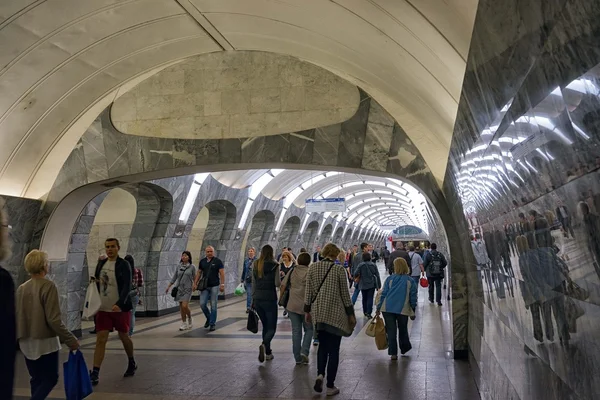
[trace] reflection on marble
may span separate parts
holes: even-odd
[[[483,398],[556,399],[590,399],[599,397],[600,383],[596,378],[600,358],[598,328],[600,321],[600,157],[600,51],[596,43],[600,25],[600,6],[596,1],[500,2],[480,1],[456,125],[444,191],[455,214],[466,216],[456,220],[464,250],[469,291],[469,343],[474,367],[480,369],[480,386]]]

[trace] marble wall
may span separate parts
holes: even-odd
[[[38,200],[26,199],[9,196],[0,196],[0,203],[6,216],[7,220],[11,254],[6,260],[2,261],[2,267],[6,269],[11,275],[16,285],[18,285],[26,281],[28,277],[23,265],[24,259],[30,249],[34,231],[36,220],[41,208],[42,202]]]
[[[489,399],[593,399],[600,393],[599,371],[600,281],[600,50],[597,40],[600,30],[600,4],[596,1],[497,1],[481,0],[479,5],[454,135],[444,191],[456,219],[456,225],[466,258],[464,266],[468,275],[469,316],[468,335],[473,367],[479,371],[482,398]],[[470,243],[470,235],[480,235],[484,241]]]
[[[147,79],[115,101],[111,110],[111,118],[118,130],[131,135],[193,139],[198,137],[219,139],[225,138],[251,137],[300,131],[342,122],[350,118],[356,111],[359,101],[359,93],[356,87],[334,74],[324,69],[288,56],[256,51],[237,51],[233,52],[210,53],[194,57],[167,68]]]

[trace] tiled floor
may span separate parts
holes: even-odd
[[[182,333],[178,331],[180,323],[175,315],[152,319],[140,320],[134,342],[139,370],[134,378],[122,378],[126,365],[126,358],[116,334],[109,343],[107,354],[101,373],[101,381],[90,399],[106,399],[149,400],[170,399],[301,398],[312,399],[326,396],[314,393],[312,389],[316,375],[316,346],[312,349],[309,366],[296,366],[291,353],[291,326],[289,320],[280,314],[278,330],[272,346],[275,357],[273,361],[260,364],[257,359],[260,334],[254,335],[246,331],[245,299],[235,298],[220,303],[217,331],[209,333],[203,329],[204,319],[196,303],[194,307],[195,325],[193,330]],[[426,289],[420,289],[417,319],[409,324],[413,348],[407,355],[396,362],[391,362],[386,351],[378,351],[372,338],[365,335],[366,319],[359,318],[357,329],[352,337],[343,339],[341,359],[336,384],[341,390],[336,399],[394,399],[405,398],[413,400],[456,399],[480,399],[468,362],[452,360],[451,348],[452,334],[449,307],[428,304]],[[28,376],[23,360],[19,357],[16,398],[28,398]],[[82,339],[83,351],[89,366],[93,356],[94,337],[87,335]],[[61,382],[50,398],[65,398]],[[362,316],[360,298],[356,305],[357,315]]]

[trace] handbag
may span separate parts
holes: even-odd
[[[571,279],[569,278],[565,285],[564,291],[566,295],[575,299],[583,301],[587,300],[590,294],[587,290],[581,287]]]
[[[375,325],[374,332],[375,330],[375,342],[378,350],[384,350],[388,348],[388,342],[387,335],[384,323],[382,317],[376,316],[374,325]]]
[[[420,285],[424,288],[427,288],[429,285],[428,280],[425,275],[422,274],[420,279],[419,281]]]
[[[66,399],[69,400],[80,400],[90,395],[93,391],[91,382],[85,360],[81,351],[77,350],[76,352],[69,352],[69,358],[63,365],[64,384]]]
[[[376,319],[372,319],[367,328],[365,331],[365,334],[370,337],[373,337],[374,339],[376,332]]]
[[[577,322],[576,320],[585,314],[585,311],[576,301],[569,297],[565,297],[565,314],[566,320],[568,327],[569,333],[577,333]]]
[[[284,291],[281,293],[278,305],[284,308],[287,308],[287,305],[289,301],[291,284],[291,275],[294,269],[294,267],[292,267],[286,276],[287,278],[287,283],[284,288]]]
[[[208,278],[211,271],[212,265],[213,264],[211,264],[208,269],[207,273],[205,274],[203,271],[202,276],[198,283],[197,290],[202,291],[206,290],[208,286]]]
[[[250,309],[248,314],[247,323],[247,330],[255,334],[258,332],[258,327],[259,317],[257,313],[254,309]]]
[[[172,288],[171,295],[174,299],[177,297],[178,291],[178,287],[180,283],[183,276],[187,270],[187,268],[182,271],[179,270],[177,271],[182,273],[179,275],[175,285],[176,286]],[[189,266],[188,267],[189,269]]]

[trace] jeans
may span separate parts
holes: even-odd
[[[360,291],[358,288],[358,284],[356,283],[354,283],[354,286],[355,290],[352,296],[351,300],[353,305],[355,304],[358,298]]]
[[[263,326],[262,334],[263,344],[265,347],[266,354],[269,355],[272,353],[271,346],[271,342],[276,333],[278,314],[278,305],[276,300],[255,300],[254,303],[256,312],[257,312]]]
[[[364,314],[368,314],[368,315],[372,314],[373,310],[373,304],[374,300],[375,288],[370,288],[372,289],[361,290],[362,296],[362,300],[363,310]]]
[[[332,389],[336,377],[339,363],[340,346],[342,337],[333,334],[323,330],[318,331],[319,345],[318,353],[317,372],[318,375],[325,375],[326,366],[327,368],[327,387]]]
[[[441,286],[443,278],[444,277],[430,277],[428,278],[429,286],[429,301],[433,303],[434,295],[434,288],[436,292],[435,294],[435,298],[437,303],[441,303],[441,297],[442,295],[441,290]]]
[[[247,296],[247,309],[250,309],[252,304],[252,284],[249,282],[245,282],[244,284]]]
[[[388,349],[388,354],[395,357],[398,353],[398,340],[401,353],[404,354],[413,348],[410,342],[407,324],[409,317],[401,314],[382,312],[385,323],[389,346]]]
[[[301,355],[309,356],[311,342],[313,335],[313,327],[312,323],[307,323],[304,318],[304,315],[293,312],[288,312],[292,327],[292,345],[294,357],[296,362],[302,361]],[[302,335],[304,329],[304,338]]]
[[[200,305],[203,312],[207,320],[211,326],[216,325],[217,315],[217,307],[219,290],[219,286],[213,286],[215,287],[210,287],[200,293]],[[211,304],[210,313],[207,306],[209,297]]]
[[[47,397],[58,382],[59,374],[59,351],[41,356],[38,360],[31,360],[24,358],[30,375],[31,399],[34,400],[42,400],[47,398]]]
[[[130,327],[129,332],[129,336],[132,336],[134,332],[135,322],[135,314],[137,306],[139,302],[139,295],[133,297],[131,297],[133,306],[133,308],[131,311]]]

